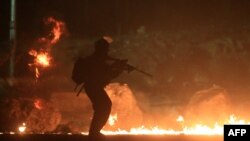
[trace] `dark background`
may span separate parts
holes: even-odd
[[[250,14],[249,5],[250,5],[248,0],[212,0],[208,1],[204,0],[188,0],[184,1],[180,0],[135,0],[137,1],[129,0],[125,1],[117,0],[109,0],[105,1],[93,0],[75,0],[71,1],[63,0],[64,1],[56,0],[51,1],[41,0],[28,0],[24,2],[17,1],[16,18],[17,40],[17,52],[22,51],[26,52],[30,47],[31,42],[45,34],[47,31],[44,25],[44,19],[50,16],[53,16],[65,22],[70,35],[68,38],[80,38],[84,39],[88,38],[101,36],[105,34],[114,36],[118,36],[131,33],[140,27],[145,26],[148,32],[163,31],[168,33],[175,32],[175,33],[193,29],[198,32],[204,29],[208,31],[212,31],[215,35],[226,34],[236,34],[233,36],[238,36],[238,33],[247,32],[249,24]],[[1,20],[0,24],[1,28],[0,32],[1,48],[1,53],[5,54],[9,52],[9,33],[10,1],[5,0],[1,2],[1,9],[0,16]],[[6,77],[7,73],[2,67],[1,76]]]
[[[212,0],[208,1],[204,0],[185,0],[187,1],[179,0],[135,0],[137,1],[129,0],[125,1],[119,0],[108,0],[104,1],[96,0],[74,0],[70,1],[64,0],[63,1],[57,0],[50,1],[44,0],[28,0],[24,2],[17,0],[17,25],[18,37],[20,38],[25,35],[29,36],[36,35],[41,32],[41,22],[44,17],[53,15],[65,21],[72,35],[79,36],[99,35],[103,33],[111,33],[115,34],[120,33],[125,33],[137,28],[139,26],[144,25],[150,29],[157,29],[159,30],[175,28],[180,29],[194,27],[200,25],[221,27],[219,26],[238,27],[247,26],[249,22],[249,0]],[[1,1],[1,35],[6,35],[1,40],[7,40],[7,35],[9,20],[9,1]]]

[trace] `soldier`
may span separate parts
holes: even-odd
[[[115,59],[115,60],[108,56],[109,48],[109,42],[103,38],[101,38],[95,42],[95,49],[93,54],[85,58],[85,66],[82,66],[88,68],[86,69],[88,70],[81,73],[86,73],[85,76],[84,85],[85,91],[88,97],[92,103],[92,105],[94,112],[93,116],[89,130],[89,139],[92,140],[97,140],[104,137],[100,132],[103,127],[106,123],[109,117],[111,110],[112,103],[109,97],[105,91],[104,89],[107,84],[113,79],[119,75],[124,69],[123,66],[125,66],[127,61],[125,60],[119,60]]]
[[[99,139],[104,139],[102,134],[100,132],[103,127],[106,123],[109,117],[111,110],[112,102],[107,94],[104,89],[106,85],[110,83],[110,81],[118,76],[122,71],[126,70],[128,73],[135,70],[147,76],[152,77],[152,75],[131,65],[127,64],[127,60],[122,60],[113,58],[108,56],[109,48],[109,43],[107,39],[101,38],[95,42],[94,53],[87,57],[83,58],[79,58],[75,63],[72,73],[72,78],[75,83],[79,86],[79,85],[83,84],[80,90],[77,94],[78,96],[84,86],[86,94],[92,103],[92,105],[94,112],[93,116],[89,130],[89,139],[95,141]]]

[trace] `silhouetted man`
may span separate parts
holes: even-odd
[[[107,84],[113,79],[119,75],[123,70],[123,66],[125,65],[127,61],[125,60],[119,60],[115,59],[115,60],[108,56],[109,46],[109,45],[108,41],[103,38],[101,38],[95,42],[95,49],[93,54],[83,59],[87,62],[85,66],[82,67],[87,67],[88,71],[82,73],[87,73],[87,76],[84,85],[85,91],[87,95],[92,103],[92,105],[94,112],[91,124],[89,130],[89,139],[92,140],[96,140],[100,138],[103,138],[103,136],[100,132],[100,131],[106,123],[109,117],[111,110],[112,103],[109,97],[105,91],[104,89]]]

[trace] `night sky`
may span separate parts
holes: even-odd
[[[41,22],[45,17],[53,15],[61,19],[67,23],[69,30],[72,34],[72,36],[93,36],[105,33],[116,34],[125,32],[126,33],[143,25],[151,29],[156,29],[160,30],[168,28],[189,28],[197,25],[212,26],[241,26],[248,25],[250,14],[249,5],[250,5],[248,0],[208,0],[210,1],[202,0],[156,0],[128,0],[124,1],[120,0],[108,0],[104,1],[100,0],[55,0],[51,1],[45,0],[29,0],[22,2],[17,0],[17,22],[18,38],[22,38],[23,35],[32,36],[38,34],[39,30],[41,30]],[[9,5],[8,1],[1,1],[1,27],[3,27],[0,34],[6,36],[8,27]]]
[[[111,46],[111,55],[117,57],[128,59],[130,63],[153,75],[152,79],[137,72],[123,75],[116,80],[127,85],[112,84],[110,89],[117,97],[112,100],[121,100],[124,109],[118,108],[124,115],[135,112],[135,114],[123,119],[139,119],[133,123],[125,125],[121,123],[121,127],[129,128],[128,126],[146,122],[145,125],[162,125],[166,127],[172,125],[175,121],[176,116],[181,115],[188,119],[190,124],[203,119],[207,123],[223,119],[230,114],[235,113],[250,120],[250,115],[244,111],[249,106],[250,76],[250,0],[244,0],[21,0],[17,0],[16,19],[17,35],[16,58],[16,66],[15,75],[18,81],[17,86],[11,87],[8,82],[9,55],[9,32],[10,0],[0,0],[0,93],[1,107],[9,107],[0,109],[0,114],[7,113],[0,121],[1,126],[0,131],[11,130],[22,121],[29,121],[37,131],[37,125],[32,123],[38,112],[32,106],[32,101],[38,98],[43,100],[48,109],[43,122],[48,122],[49,116],[53,115],[57,122],[42,131],[53,131],[59,125],[67,125],[77,132],[88,124],[84,122],[75,124],[87,115],[78,115],[79,111],[89,106],[84,95],[75,103],[72,97],[74,85],[70,78],[72,66],[75,59],[80,56],[85,56],[92,51],[93,41],[104,35],[109,35],[114,38],[114,42]],[[35,83],[34,72],[28,65],[33,59],[27,52],[32,48],[38,48],[43,46],[36,41],[40,38],[48,35],[50,28],[43,23],[47,18],[51,16],[65,23],[66,27],[66,32],[59,41],[50,51],[53,58],[52,67],[41,70],[41,78]],[[125,93],[118,95],[120,88]],[[71,111],[70,104],[74,105],[75,109]],[[60,103],[71,103],[66,106]]]

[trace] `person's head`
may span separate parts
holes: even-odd
[[[103,38],[101,38],[97,40],[94,45],[95,45],[95,53],[99,54],[97,55],[107,56],[108,54],[109,49],[109,45],[110,45],[108,41]]]

